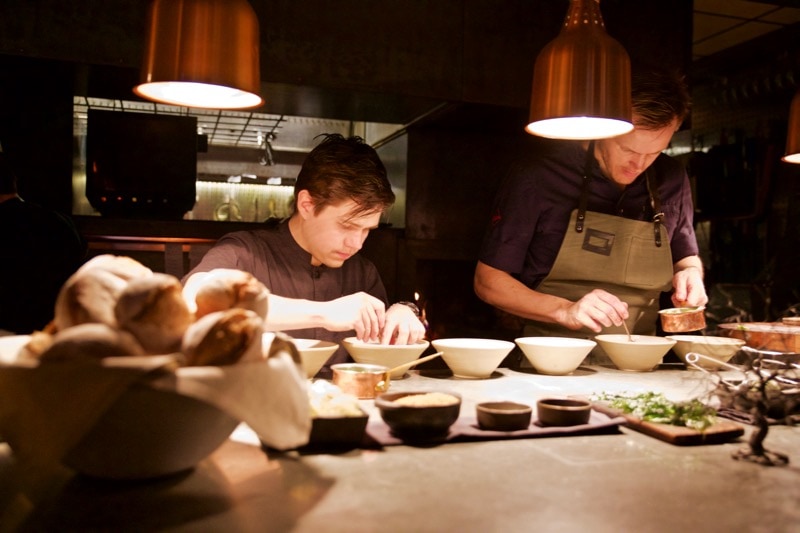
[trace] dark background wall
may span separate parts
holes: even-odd
[[[471,273],[492,197],[517,146],[527,140],[522,128],[526,119],[533,65],[538,51],[558,33],[567,8],[568,0],[354,0],[342,3],[331,0],[251,0],[260,21],[263,112],[316,117],[409,124],[407,143],[408,186],[406,230],[403,234],[377,238],[368,251],[382,262],[397,299],[409,299],[409,291],[442,292],[437,299],[492,319],[493,312],[472,300]],[[68,212],[71,205],[72,143],[72,95],[131,99],[143,48],[146,2],[139,0],[6,0],[0,4],[0,140],[19,162],[23,193],[30,199]],[[737,59],[691,65],[692,1],[603,0],[601,7],[608,31],[625,46],[634,62],[651,62],[686,70],[698,96],[689,126],[708,143],[720,143],[721,130],[734,131],[739,125],[715,124],[707,118],[741,116],[750,104],[713,97],[723,79],[735,79],[747,65]],[[754,243],[769,231],[776,244],[796,217],[796,201],[775,201],[773,192],[763,198],[763,213],[776,220],[736,231],[751,231]],[[733,277],[757,276],[780,248],[774,245],[757,247],[759,264],[746,272],[738,268]],[[719,264],[710,264],[720,283],[728,281],[724,266],[734,248],[716,244]],[[775,114],[785,116],[791,91],[770,98]],[[782,174],[772,182],[787,198],[798,195]],[[767,44],[751,53],[754,58],[775,57]],[[783,43],[790,63],[797,48],[796,40]],[[450,309],[441,320],[458,323],[457,311]],[[796,279],[784,279],[781,283],[790,284],[788,294],[796,293]],[[741,136],[758,136],[749,123]],[[791,256],[775,269],[787,271]],[[744,261],[754,248],[736,254]],[[108,232],[117,231],[108,220]]]

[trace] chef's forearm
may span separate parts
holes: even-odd
[[[699,256],[694,255],[685,257],[678,261],[674,263],[673,272],[675,273],[689,269],[697,269],[702,279],[704,274],[704,270],[703,266],[702,261]]]
[[[566,309],[572,302],[562,298],[534,291],[506,272],[493,268],[479,261],[476,270],[474,280],[474,289],[477,296],[487,303],[501,310],[520,317],[550,323],[559,323],[558,317],[564,314]]]

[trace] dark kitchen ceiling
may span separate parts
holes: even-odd
[[[330,90],[266,84],[271,97],[286,114],[278,115],[247,111],[220,111],[198,110],[148,103],[75,97],[75,131],[78,135],[86,132],[85,112],[90,106],[138,112],[196,115],[200,130],[209,136],[209,143],[216,145],[249,148],[257,148],[267,133],[275,133],[273,148],[280,150],[306,152],[316,143],[314,136],[324,132],[362,135],[370,143],[379,143],[382,139],[392,135],[413,120],[441,108],[444,103],[418,98],[414,99],[398,97],[387,103],[387,95],[346,94]],[[694,61],[707,61],[715,55],[749,41],[796,24],[800,21],[800,0],[694,0],[692,51]],[[351,116],[381,116],[387,109],[392,110],[391,123],[360,122],[323,118],[331,108]]]
[[[693,60],[697,60],[711,56],[724,50],[741,44],[766,34],[800,22],[800,0],[781,0],[768,2],[757,0],[693,0]]]

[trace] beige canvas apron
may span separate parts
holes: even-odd
[[[646,175],[654,216],[653,221],[640,221],[586,210],[588,195],[589,167],[594,146],[590,145],[579,208],[572,212],[569,226],[551,271],[535,290],[575,301],[594,289],[603,289],[628,304],[629,317],[626,322],[632,333],[651,335],[655,333],[660,292],[670,290],[673,271],[672,259],[658,196],[650,175]],[[527,321],[523,331],[525,336],[559,336],[591,338],[596,334],[587,328],[575,331],[556,324]],[[597,364],[608,362],[607,356],[597,347],[587,362]],[[624,328],[612,326],[604,329],[601,333],[623,333]]]

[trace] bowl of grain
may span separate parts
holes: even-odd
[[[450,427],[459,418],[461,403],[461,396],[455,392],[427,391],[425,392],[402,392],[384,393],[375,398],[375,404],[379,411],[382,419],[390,428],[393,434],[405,440],[426,440],[446,437]]]

